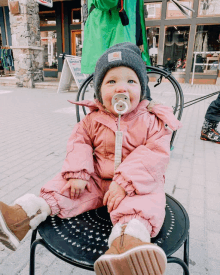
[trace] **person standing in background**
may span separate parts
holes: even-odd
[[[220,144],[220,134],[217,129],[220,121],[220,94],[219,92],[217,99],[211,102],[206,112],[205,119],[202,128],[201,132],[201,136],[200,138],[201,140],[210,141]]]
[[[82,53],[81,68],[81,72],[85,74],[91,74],[94,72],[96,63],[99,58],[107,49],[116,44],[126,42],[130,42],[139,46],[143,45],[142,48],[142,58],[146,65],[151,65],[148,50],[145,22],[144,9],[144,0],[126,0],[122,1],[118,0],[88,0],[88,17],[85,24],[84,33],[84,39]],[[127,20],[123,20],[123,18],[127,18]]]

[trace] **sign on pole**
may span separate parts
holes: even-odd
[[[73,80],[74,79],[78,88],[81,86],[87,77],[87,75],[81,73],[81,58],[76,56],[65,55],[65,58],[63,66],[60,80],[57,93],[64,92],[68,92],[70,89],[71,84]],[[89,87],[90,88],[91,88],[90,84]]]
[[[37,3],[50,7],[53,7],[53,0],[36,0]]]

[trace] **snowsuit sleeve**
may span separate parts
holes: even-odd
[[[89,136],[88,129],[89,131],[86,121],[89,118],[85,118],[75,126],[67,144],[67,152],[62,169],[62,177],[67,180],[71,178],[76,178],[88,181],[90,179],[90,175],[94,172],[93,153],[93,148],[91,140]]]
[[[164,122],[156,117],[155,115],[151,115],[151,119],[148,134],[147,141],[145,145],[140,145],[129,154],[119,166],[116,171],[115,175],[113,179],[115,181],[124,188],[128,196],[132,196],[136,194],[147,194],[153,192],[157,188],[159,184],[164,183],[165,173],[166,168],[168,164],[170,155],[170,142],[172,131],[165,127]]]

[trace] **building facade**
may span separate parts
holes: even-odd
[[[57,77],[59,72],[61,72],[62,68],[63,61],[59,56],[62,52],[70,55],[74,55],[81,56],[82,52],[82,37],[83,25],[81,22],[81,0],[77,0],[73,1],[62,1],[54,2],[52,8],[47,7],[39,4],[40,29],[41,39],[41,44],[44,49],[43,53],[44,55],[44,75]]]
[[[191,83],[194,62],[199,65],[195,65],[194,83],[215,84],[217,80],[219,68],[220,44],[220,0],[179,0],[179,3],[194,9],[194,12],[188,12],[189,18],[186,18],[174,4],[170,1],[152,0],[146,0],[145,3],[147,11],[146,22],[149,48],[152,64],[162,65],[169,69],[175,77],[181,83]],[[194,53],[197,52],[196,59]]]
[[[25,74],[23,68],[25,68],[28,74],[32,79],[31,81],[43,80],[40,76],[40,70],[42,69],[44,77],[57,77],[62,70],[63,60],[58,56],[63,53],[74,55],[82,55],[82,35],[83,25],[81,22],[81,0],[67,1],[60,1],[54,0],[52,8],[36,3],[35,0],[19,0],[19,13],[13,15],[10,9],[10,2],[18,2],[13,0],[0,0],[0,52],[6,52],[9,48],[15,61],[12,66],[8,66],[5,61],[8,58],[2,59],[0,53],[0,59],[4,66],[4,72],[6,75],[10,72],[14,72],[18,77]],[[23,78],[18,84],[18,86],[22,86]],[[34,73],[31,68],[36,64]],[[31,83],[23,86],[33,86]],[[31,80],[26,76],[27,82]],[[37,39],[39,43],[35,43]],[[24,62],[29,64],[23,64]]]
[[[10,48],[11,44],[12,46],[11,36],[11,32],[9,18],[9,11],[8,6],[5,6],[1,7],[0,5],[0,71],[1,75],[4,71],[4,73],[9,75],[10,73],[14,71],[14,68],[12,51]],[[8,60],[10,62],[6,63],[4,59],[3,60],[4,55],[10,56]]]
[[[184,5],[193,8],[194,12],[188,12],[188,17],[184,16],[176,6],[171,1],[157,0],[144,0],[146,9],[146,32],[152,65],[161,65],[171,72],[179,82],[191,83],[194,62],[196,63],[194,77],[194,83],[215,84],[217,80],[219,68],[220,44],[220,0],[178,0]],[[45,76],[57,77],[62,70],[63,59],[58,56],[62,53],[81,56],[82,52],[83,38],[82,6],[86,0],[62,1],[54,0],[52,8],[40,5],[38,12],[39,20],[40,42],[41,52],[43,55],[43,72]],[[0,48],[10,46],[13,48],[10,29],[9,16],[10,12],[6,0],[0,0]],[[197,52],[196,59],[194,53]],[[21,4],[23,0],[19,0]]]

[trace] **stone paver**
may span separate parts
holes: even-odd
[[[68,99],[74,100],[77,94],[73,92],[57,94],[55,90],[45,89],[47,90],[4,87],[0,85],[0,200],[11,204],[15,199],[28,192],[38,195],[40,187],[60,171],[65,155],[67,141],[76,122],[75,107],[69,103]],[[215,275],[220,274],[219,253],[220,241],[220,183],[219,179],[220,173],[220,145],[199,140],[200,132],[206,110],[209,104],[216,96],[184,109],[182,120],[183,126],[177,133],[166,175],[166,183],[165,188],[166,192],[178,200],[187,209],[190,219],[190,275]],[[15,253],[0,245],[0,275],[27,275],[29,271],[29,249],[31,233],[30,231]],[[58,259],[42,247],[38,247],[36,259],[36,274],[92,275],[94,272],[83,270],[65,263]],[[182,84],[186,101],[220,90],[220,86],[208,85],[196,85],[192,87],[188,84]],[[164,83],[153,89],[153,83],[149,83],[152,90],[152,97],[170,106],[174,104],[174,93],[170,84]],[[167,270],[166,275],[182,274],[182,269],[175,264],[169,264]],[[173,255],[182,258],[183,249],[182,248]],[[93,95],[86,95],[91,99]]]

